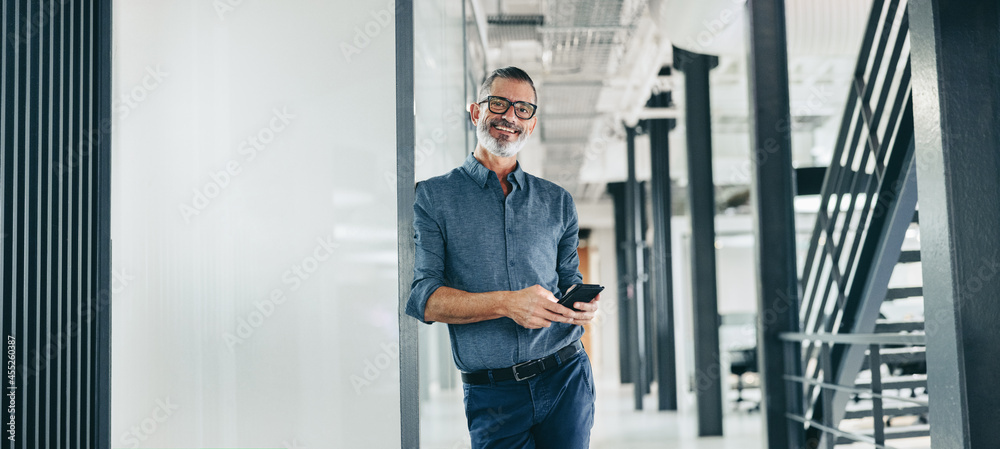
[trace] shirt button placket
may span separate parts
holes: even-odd
[[[507,245],[508,265],[512,268],[508,271],[509,281],[512,288],[516,285],[514,272],[513,268],[515,267],[514,255],[516,252],[513,247],[512,240],[513,227],[511,222],[513,213],[510,206],[509,196],[504,207],[505,212],[504,215],[506,235],[505,238]]]

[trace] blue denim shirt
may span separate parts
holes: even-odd
[[[519,165],[507,178],[512,187],[508,197],[504,197],[497,175],[483,166],[471,153],[462,166],[444,175],[421,182],[416,186],[415,215],[415,275],[405,312],[425,323],[424,312],[428,297],[442,285],[469,292],[514,291],[538,284],[554,293],[557,299],[566,288],[583,280],[578,270],[578,225],[576,209],[570,194],[555,184],[524,172]],[[507,317],[468,324],[448,324],[454,361],[460,370],[471,371],[508,367],[521,362],[547,356],[578,339],[583,333],[582,326],[554,322],[549,328],[527,329]]]

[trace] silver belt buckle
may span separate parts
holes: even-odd
[[[522,381],[535,377],[540,373],[535,373],[525,377],[520,377],[518,370],[518,368],[534,363],[538,362],[538,360],[532,360],[524,362],[517,364],[512,367],[514,375],[515,381]]]

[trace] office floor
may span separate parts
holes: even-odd
[[[595,424],[592,433],[591,449],[636,449],[659,448],[698,449],[764,449],[760,439],[761,429],[760,414],[733,410],[732,402],[726,403],[727,411],[724,420],[724,437],[697,438],[695,412],[688,407],[683,407],[681,412],[657,412],[655,395],[646,396],[643,411],[635,411],[632,386],[610,385],[598,385]],[[437,393],[430,401],[422,402],[421,421],[421,447],[433,449],[461,449],[470,447],[469,438],[466,427],[461,390]]]
[[[735,404],[736,391],[727,391],[723,426],[725,436],[697,438],[696,418],[691,395],[683,395],[679,412],[657,412],[655,385],[652,394],[646,396],[642,412],[634,410],[633,388],[629,385],[598,383],[595,423],[592,433],[591,449],[645,449],[660,448],[683,449],[765,449],[761,439],[761,421],[760,412],[747,412],[753,402],[743,402],[738,410]],[[471,447],[466,427],[461,390],[436,393],[421,405],[421,447],[433,449],[465,449]],[[891,446],[900,449],[925,449],[931,447],[927,437],[891,441]],[[759,389],[744,390],[743,397],[751,401],[759,400]],[[843,449],[870,448],[871,444],[838,445]],[[906,418],[897,418],[893,425],[910,425]],[[870,423],[863,427],[870,430]]]

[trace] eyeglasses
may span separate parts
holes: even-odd
[[[496,114],[505,114],[511,106],[514,106],[515,114],[518,118],[525,120],[532,119],[538,107],[534,104],[522,101],[514,102],[506,98],[497,96],[488,96],[487,99],[478,103],[481,104],[485,102],[489,103],[489,110]]]

